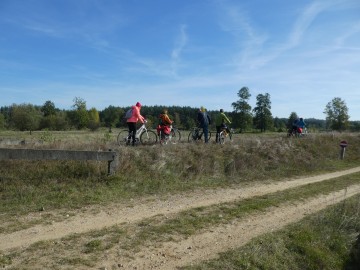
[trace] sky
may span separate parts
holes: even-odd
[[[43,105],[47,101],[52,101],[57,108],[71,110],[76,97],[84,100],[88,109],[102,110],[111,105],[123,107],[133,105],[138,101],[144,105],[205,107],[209,110],[233,111],[232,103],[239,100],[238,94],[241,87],[248,87],[251,95],[249,103],[254,109],[257,95],[266,93],[270,94],[272,117],[288,118],[293,111],[303,118],[325,119],[324,109],[327,104],[337,97],[345,101],[351,121],[360,120],[360,0],[354,0],[178,0],[0,0],[0,107],[21,104]]]

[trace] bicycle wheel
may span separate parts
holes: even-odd
[[[179,130],[177,129],[172,129],[171,132],[171,136],[173,141],[180,141],[181,137],[181,134]]]
[[[225,143],[225,135],[223,131],[221,132],[220,132],[218,136],[219,136],[218,139],[218,143],[223,144]]]
[[[118,135],[117,138],[117,142],[119,146],[126,145],[130,144],[131,140],[131,137],[129,135],[129,131],[127,130],[121,130]]]
[[[196,142],[198,139],[198,132],[197,130],[194,130],[190,131],[190,132],[188,136],[188,142]]]
[[[158,136],[154,131],[150,130],[145,130],[140,136],[140,142],[145,145],[152,145],[157,143]]]

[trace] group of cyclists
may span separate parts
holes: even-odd
[[[131,143],[134,147],[136,141],[135,139],[136,129],[136,125],[138,121],[142,123],[146,122],[145,118],[141,115],[140,111],[142,106],[140,102],[138,102],[131,107],[132,113],[130,117],[126,121],[128,126],[129,134],[131,137]],[[204,139],[205,143],[209,143],[209,135],[208,137],[209,130],[209,126],[211,123],[211,118],[207,111],[204,107],[200,107],[197,117],[197,119],[199,126],[203,131]],[[171,131],[171,126],[173,122],[168,115],[167,109],[164,109],[162,113],[158,116],[160,121],[157,127],[157,133],[164,137],[169,135]],[[215,121],[217,133],[216,136],[216,142],[219,142],[219,134],[223,128],[228,134],[230,131],[226,124],[231,124],[231,122],[225,114],[222,108],[216,116]]]
[[[127,120],[128,130],[131,137],[131,143],[134,147],[136,141],[135,137],[136,131],[136,125],[138,121],[142,123],[146,122],[145,118],[141,115],[140,111],[142,106],[140,102],[138,102],[131,107],[132,111],[131,116]],[[206,109],[202,105],[199,109],[197,116],[197,120],[199,124],[199,128],[202,128],[205,143],[209,143],[209,125],[211,124],[212,120]],[[157,132],[162,138],[159,139],[164,139],[170,135],[171,130],[171,126],[174,122],[169,117],[167,109],[164,109],[162,113],[159,116],[159,124],[157,127]],[[224,129],[224,132],[229,134],[230,131],[227,125],[232,123],[221,108],[219,112],[215,117],[216,133],[216,142],[219,143],[220,141],[219,135]],[[305,123],[303,118],[297,118],[293,123],[291,128],[288,133],[289,136],[294,135],[303,135],[305,127]]]

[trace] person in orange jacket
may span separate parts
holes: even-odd
[[[132,144],[134,147],[135,143],[136,125],[139,120],[142,124],[143,123],[145,122],[145,118],[141,115],[140,111],[142,106],[140,102],[137,102],[136,105],[131,107],[132,109],[132,114],[130,118],[128,120],[127,118],[127,123],[129,131],[129,135],[131,135],[132,140]]]
[[[169,117],[168,114],[168,110],[166,109],[164,109],[162,114],[159,115],[160,121],[158,128],[158,135],[162,130],[163,135],[169,135],[171,130],[171,126],[173,122]]]

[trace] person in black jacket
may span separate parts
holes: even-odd
[[[197,117],[198,123],[199,121],[199,126],[203,129],[204,139],[205,139],[205,143],[208,143],[208,132],[209,124],[211,124],[211,118],[209,114],[207,113],[205,108],[203,107],[201,107],[198,113]]]

